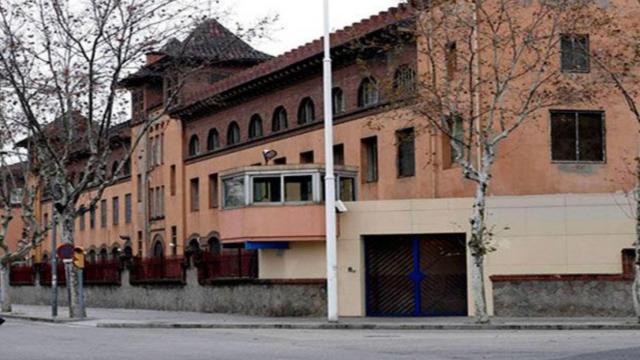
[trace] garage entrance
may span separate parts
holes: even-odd
[[[440,234],[432,235],[365,236],[366,287],[366,300],[367,316],[467,316],[467,308],[466,244],[464,234]]]

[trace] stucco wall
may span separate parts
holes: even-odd
[[[259,253],[259,277],[262,279],[322,279],[326,278],[326,267],[325,242],[301,242],[297,243],[290,243],[290,248],[286,250],[261,250]]]
[[[505,197],[492,197],[489,202],[489,222],[495,226],[497,251],[488,257],[486,275],[515,274],[592,274],[596,273],[611,274],[621,273],[621,249],[630,247],[634,240],[634,226],[631,217],[632,209],[627,198],[621,194],[566,194],[560,195]],[[341,230],[338,245],[338,253],[340,312],[343,316],[364,316],[364,266],[362,237],[368,235],[456,233],[468,233],[468,220],[472,202],[470,198],[452,199],[379,201],[347,203],[348,212],[340,215]],[[490,311],[493,311],[491,282],[487,278],[487,286]],[[469,312],[473,313],[472,302],[469,301]]]

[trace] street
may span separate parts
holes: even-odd
[[[78,359],[107,360],[131,359],[144,360],[176,359],[189,360],[212,359],[365,359],[578,359],[584,360],[619,359],[640,359],[640,331],[415,331],[298,330],[220,330],[148,329],[104,329],[91,326],[74,324],[53,324],[30,322],[9,319],[0,329],[0,337],[3,343],[0,360],[34,360],[57,359],[74,360]]]

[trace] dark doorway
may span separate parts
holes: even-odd
[[[163,258],[164,256],[164,247],[162,241],[156,238],[156,240],[153,247],[153,257],[156,258]]]
[[[467,306],[466,244],[464,235],[456,234],[433,235],[370,236],[365,238],[366,285],[367,316],[467,316]]]

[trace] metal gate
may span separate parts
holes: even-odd
[[[465,244],[465,235],[453,234],[441,235],[379,236],[365,237],[366,284],[367,316],[467,316],[467,286]]]

